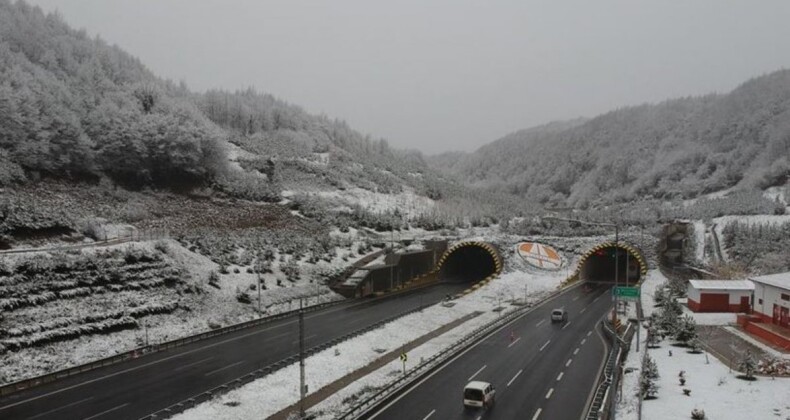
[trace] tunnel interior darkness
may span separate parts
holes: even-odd
[[[618,278],[618,283],[623,284],[635,284],[640,281],[641,273],[639,261],[626,249],[612,246],[608,246],[597,250],[587,257],[582,263],[580,273],[582,281],[614,283],[616,274]]]
[[[490,275],[496,273],[497,269],[495,258],[490,251],[482,247],[474,245],[466,245],[450,251],[440,268],[439,275],[439,280],[449,282],[477,282],[484,279]]]

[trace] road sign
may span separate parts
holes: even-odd
[[[616,287],[613,289],[613,293],[615,296],[627,298],[640,298],[640,288],[636,287]]]
[[[400,357],[401,361],[406,362],[407,360],[407,354],[405,353],[401,353]]]

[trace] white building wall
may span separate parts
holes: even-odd
[[[790,301],[782,300],[781,293],[790,294],[790,290],[780,288],[775,286],[754,282],[755,286],[754,297],[754,310],[768,317],[772,317],[774,304],[787,308],[790,308]],[[759,303],[761,298],[763,304]]]

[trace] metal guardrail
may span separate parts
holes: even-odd
[[[620,357],[620,342],[616,332],[611,329],[607,320],[601,321],[604,331],[610,339],[612,343],[604,370],[602,379],[597,388],[586,417],[587,420],[598,420],[602,418],[601,414],[605,411],[608,399],[609,390],[614,380],[614,372],[617,361]]]
[[[81,365],[65,369],[35,377],[14,382],[0,387],[0,398],[11,394],[58,380],[104,367],[109,366],[139,357],[169,350],[206,339],[265,324],[295,315],[300,310],[296,309],[267,317],[252,320],[181,338],[157,344],[137,348],[129,351]],[[341,303],[347,300],[338,300],[305,307],[305,311],[311,312]]]
[[[382,403],[393,397],[412,383],[466,349],[473,344],[511,322],[531,311],[544,302],[569,289],[565,288],[552,292],[536,305],[525,307],[521,307],[510,313],[494,320],[474,330],[470,333],[432,356],[426,359],[403,375],[395,379],[370,396],[362,400],[335,418],[335,420],[353,420],[363,418]]]
[[[139,420],[155,420],[166,419],[206,401],[249,383],[299,361],[298,355],[293,355],[250,373],[207,391],[184,400],[142,418]],[[310,356],[330,348],[342,342],[373,330],[407,315],[423,310],[425,307],[419,306],[344,335],[305,350],[305,356]]]

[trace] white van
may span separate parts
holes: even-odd
[[[554,322],[566,322],[568,319],[568,315],[567,311],[563,308],[556,308],[558,309],[553,309],[551,315],[551,321]]]
[[[481,381],[470,381],[464,389],[463,400],[464,407],[478,407],[487,408],[492,406],[495,402],[495,389],[493,385],[489,383]]]

